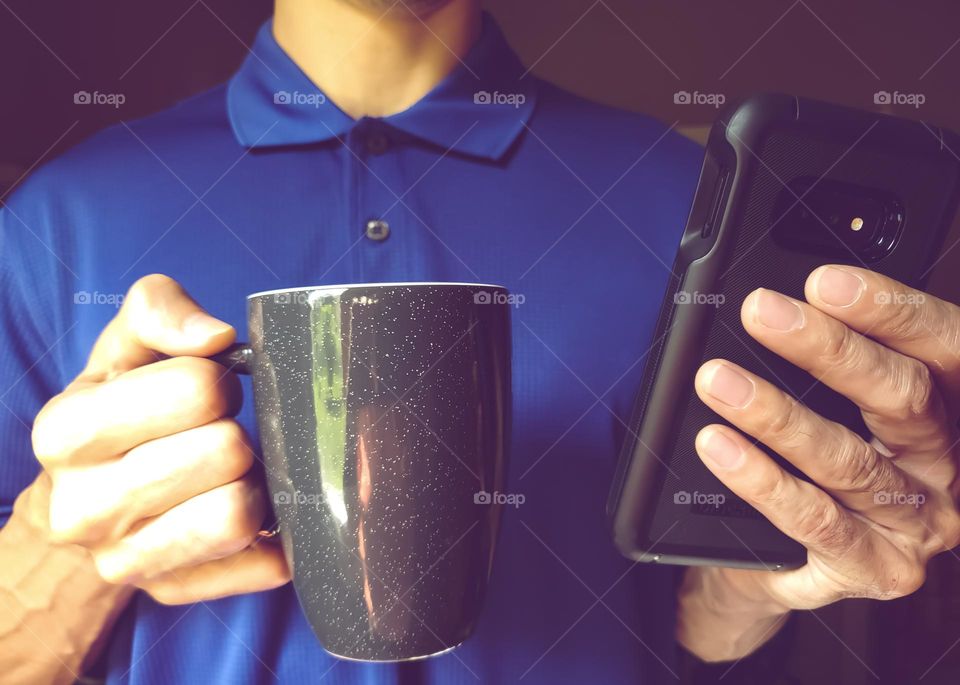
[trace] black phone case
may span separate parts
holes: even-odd
[[[753,341],[742,328],[739,311],[746,295],[762,286],[802,300],[805,280],[813,269],[825,263],[862,264],[852,255],[827,257],[795,251],[774,240],[769,230],[785,184],[804,178],[825,179],[879,189],[897,196],[904,210],[903,228],[893,249],[869,268],[920,288],[936,258],[957,209],[960,165],[954,151],[960,152],[955,134],[925,124],[783,95],[756,95],[721,117],[712,129],[695,199],[667,289],[608,504],[615,543],[622,553],[635,560],[691,565],[702,564],[771,569],[790,568],[804,564],[807,551],[776,528],[721,484],[704,466],[695,452],[694,437],[705,424],[725,422],[701,402],[693,388],[693,377],[703,361],[725,358],[769,380],[824,416],[868,436],[859,411],[851,402]],[[768,451],[777,461],[796,473],[790,464]]]

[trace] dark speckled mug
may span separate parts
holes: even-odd
[[[503,490],[510,417],[510,316],[506,290],[498,286],[444,283],[400,283],[313,287],[258,293],[248,297],[250,345],[237,346],[218,361],[253,376],[255,405],[270,492],[280,524],[281,539],[301,605],[324,649],[341,658],[369,661],[396,661],[428,657],[454,648],[470,635],[480,612],[493,559],[501,506],[485,494]]]

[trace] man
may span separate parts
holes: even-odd
[[[0,535],[0,592],[7,610],[0,635],[4,682],[68,682],[99,660],[109,682],[170,683],[332,682],[337,683],[674,682],[675,674],[673,570],[632,565],[617,556],[606,534],[603,505],[618,444],[698,172],[700,150],[653,120],[588,103],[526,74],[476,0],[282,0],[231,82],[157,115],[105,130],[31,177],[3,210],[0,315],[8,341],[0,353],[3,412],[0,493],[9,518]],[[268,515],[250,407],[236,378],[206,357],[227,347],[243,323],[245,293],[304,284],[403,280],[499,281],[525,298],[514,319],[514,427],[510,488],[526,501],[506,515],[487,607],[473,637],[450,654],[413,665],[338,662],[320,650],[298,607],[279,548],[256,535]],[[791,402],[762,380],[713,361],[696,378],[701,397],[734,425],[780,451],[823,487],[792,479],[736,431],[708,426],[697,448],[715,474],[811,551],[807,566],[784,574],[708,569],[689,570],[680,594],[677,634],[685,648],[707,662],[744,658],[776,633],[792,609],[812,608],[849,596],[895,597],[919,588],[927,558],[960,541],[952,428],[960,387],[957,308],[928,297],[920,307],[878,306],[876,294],[903,288],[859,269],[820,269],[811,276],[805,304],[757,291],[744,303],[744,328],[761,343],[818,376],[861,405],[878,442],[876,450]],[[925,492],[928,505],[911,511],[874,504],[877,490]],[[129,288],[119,312],[108,304]]]

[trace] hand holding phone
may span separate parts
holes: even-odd
[[[922,124],[779,95],[755,96],[716,123],[709,142],[701,180],[668,289],[609,506],[616,543],[625,554],[637,560],[768,569],[796,568],[806,563],[825,535],[838,544],[856,540],[847,534],[869,515],[902,519],[918,534],[926,521],[903,508],[925,492],[937,492],[938,520],[951,521],[943,472],[930,482],[886,456],[886,448],[928,455],[931,435],[944,436],[945,415],[927,422],[913,420],[910,407],[933,410],[903,394],[909,388],[923,390],[922,367],[944,364],[956,309],[916,290],[938,258],[945,233],[955,214],[960,183],[960,162],[951,150],[960,148],[954,135]],[[864,280],[856,302],[841,307],[816,298],[815,282],[839,283],[843,274]],[[943,327],[921,351],[910,343],[923,337],[918,325],[935,321]],[[806,507],[776,515],[764,497],[783,506]],[[707,468],[699,455],[727,455]],[[938,535],[948,541],[953,529],[938,523]],[[931,553],[943,543],[927,539],[922,548]],[[955,470],[955,454],[938,453]],[[892,421],[898,427],[888,435],[883,428]],[[885,448],[870,445],[875,435]],[[817,270],[826,263],[840,269]]]
[[[923,584],[928,559],[960,544],[960,518],[956,419],[960,413],[960,308],[876,273],[851,266],[827,266],[815,270],[805,282],[805,301],[762,290],[749,294],[742,308],[743,326],[752,339],[815,376],[859,407],[874,442],[822,417],[762,377],[723,360],[709,361],[696,372],[696,390],[700,399],[730,425],[712,424],[700,431],[695,442],[704,464],[722,483],[808,551],[805,566],[777,573],[706,567],[689,569],[680,596],[679,640],[704,659],[725,660],[742,656],[744,648],[763,640],[790,609],[814,609],[848,597],[890,599],[911,594]],[[809,476],[809,482],[788,472],[756,445],[758,440]]]

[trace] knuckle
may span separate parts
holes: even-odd
[[[168,324],[165,314],[170,298],[181,289],[176,281],[170,277],[162,274],[152,274],[138,279],[131,287],[125,297],[122,312],[129,322],[131,329],[137,332],[142,339],[153,340],[161,338]]]
[[[921,316],[921,310],[910,304],[894,304],[880,308],[880,327],[890,336],[906,342],[914,341],[923,334],[923,324]],[[904,302],[910,293],[898,288],[894,295],[895,302]]]
[[[941,552],[951,550],[960,545],[960,512],[955,505],[946,507],[932,507],[932,525],[926,528],[926,548],[931,555]]]
[[[63,514],[51,504],[49,519],[49,536],[51,541],[57,544],[69,544],[84,545],[96,538],[93,532],[87,524],[73,516]]]
[[[102,566],[98,564],[98,573],[103,580],[108,583],[114,585],[126,585],[131,574],[129,574],[119,567],[111,565],[106,565]]]
[[[861,347],[857,345],[858,339],[854,333],[845,325],[840,325],[835,327],[829,327],[822,344],[823,348],[821,354],[825,367],[841,371],[856,365]]]
[[[775,507],[783,503],[786,499],[786,492],[787,478],[784,472],[779,469],[774,469],[770,477],[761,480],[752,484],[752,492],[750,497],[753,501],[766,504]]]
[[[68,458],[71,452],[69,441],[65,439],[68,434],[64,426],[64,395],[58,395],[46,403],[34,419],[31,435],[32,447],[35,455],[40,462],[45,465],[57,463]]]
[[[59,517],[55,517],[51,510],[49,526],[49,538],[52,543],[57,544],[75,544],[79,545],[87,539],[86,531],[72,522],[67,521]]]
[[[224,556],[240,551],[255,541],[262,519],[258,514],[259,507],[254,505],[258,491],[246,481],[242,480],[221,486],[220,501],[221,514],[211,519],[216,522],[208,529],[201,533],[206,549],[215,556]]]
[[[239,525],[233,524],[228,524],[227,529],[227,533],[219,539],[213,540],[207,547],[210,554],[216,558],[220,558],[232,555],[250,546],[256,540],[256,531],[251,528],[249,531],[244,532]]]
[[[115,525],[113,519],[107,515],[78,515],[72,511],[68,512],[60,512],[51,506],[49,529],[50,540],[55,543],[64,544],[71,544],[88,547],[111,537]]]
[[[901,598],[914,593],[924,585],[926,580],[926,570],[924,565],[916,563],[905,564],[891,572],[879,575],[874,582],[876,599],[887,600]]]
[[[803,544],[816,546],[831,550],[839,550],[848,544],[852,538],[849,524],[845,516],[834,502],[825,498],[818,497],[801,508],[797,517],[794,530],[796,538]]]
[[[167,370],[172,375],[171,380],[182,393],[194,396],[208,394],[216,385],[218,374],[213,364],[208,360],[191,357],[176,357],[168,360]]]
[[[234,389],[230,382],[238,383],[229,374],[225,374],[223,368],[211,360],[192,357],[175,357],[166,361],[167,382],[172,386],[171,394],[187,400],[190,404],[208,408],[218,416],[229,412],[232,405],[230,397]]]
[[[960,515],[953,511],[949,520],[942,525],[943,533],[942,537],[946,542],[944,549],[952,549],[960,544]]]
[[[891,410],[894,418],[905,421],[933,415],[938,405],[938,398],[930,369],[923,363],[909,358],[904,364],[900,372],[894,375],[893,381],[895,385],[892,395],[895,403]]]
[[[78,543],[82,536],[82,532],[77,525],[78,518],[69,506],[64,505],[61,486],[54,482],[51,491],[48,510],[48,527],[50,540],[55,543]]]
[[[95,553],[93,556],[96,568],[98,573],[103,580],[113,585],[125,585],[129,584],[136,579],[137,574],[135,569],[117,561],[112,555],[103,555]]]
[[[90,510],[86,505],[87,497],[61,480],[54,483],[51,493],[48,514],[49,535],[52,542],[62,544],[72,544],[88,546],[105,537],[108,533],[111,522],[110,517]]]
[[[133,283],[128,292],[125,301],[134,306],[145,307],[149,308],[154,301],[158,293],[168,288],[172,285],[176,285],[176,281],[170,277],[164,274],[154,273],[142,277]]]
[[[828,468],[830,472],[828,479],[832,483],[849,490],[870,491],[890,486],[890,470],[880,463],[873,448],[861,439],[850,436],[841,440],[839,446],[831,455]]]
[[[222,420],[213,424],[215,448],[218,453],[225,455],[246,457],[248,461],[252,459],[250,443],[245,431],[235,420]]]
[[[760,431],[763,438],[775,439],[779,445],[794,445],[798,439],[807,437],[803,431],[806,415],[806,408],[794,398],[787,396],[783,402],[765,412],[766,416],[760,419]]]
[[[141,585],[141,589],[145,591],[154,601],[162,605],[169,606],[175,606],[190,603],[190,599],[186,597],[179,583],[175,581],[164,579],[165,580],[153,581]]]
[[[237,480],[249,471],[255,458],[252,445],[244,429],[235,421],[227,419],[222,419],[206,425],[202,430],[206,433],[205,455],[224,484]]]

